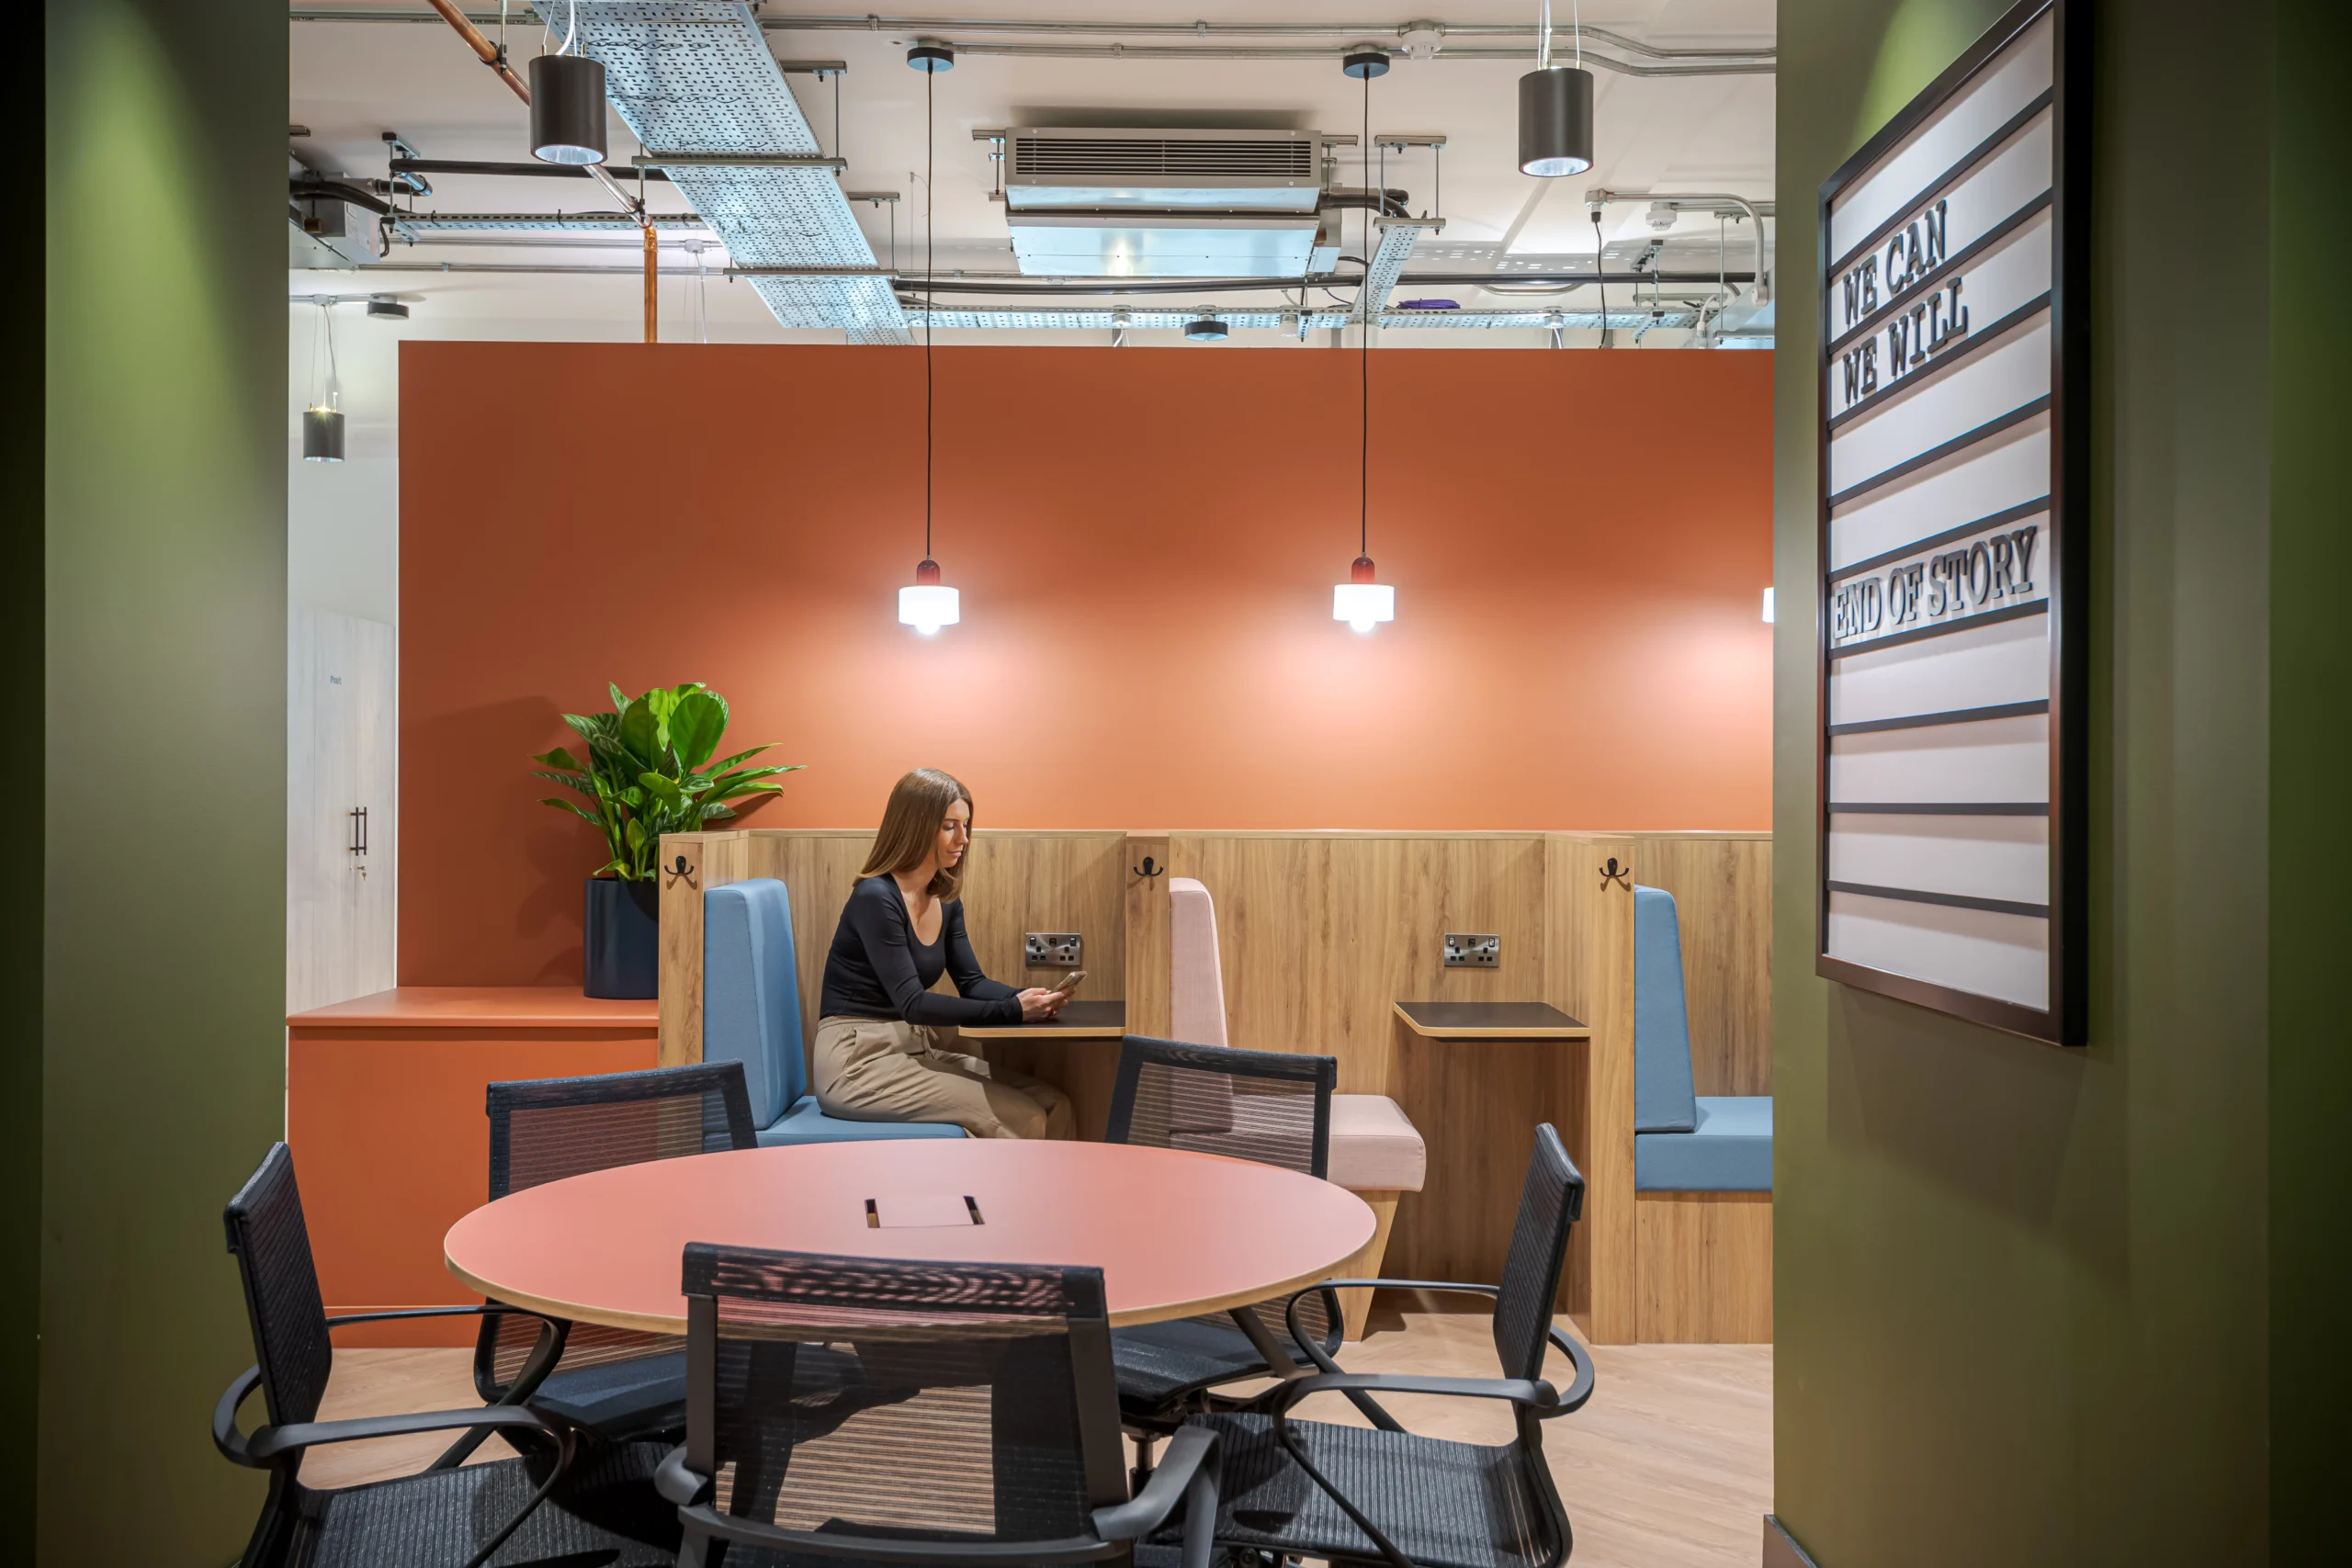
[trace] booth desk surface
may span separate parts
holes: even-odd
[[[1101,1267],[1113,1325],[1150,1323],[1278,1297],[1329,1276],[1372,1237],[1374,1213],[1355,1194],[1301,1173],[1223,1156],[1139,1146],[1040,1140],[849,1142],[736,1151],[613,1168],[531,1188],[476,1210],[452,1226],[445,1243],[449,1271],[469,1285],[505,1302],[573,1320],[658,1333],[685,1332],[681,1257],[688,1242],[910,1260],[985,1261]]]
[[[655,1001],[590,998],[574,987],[400,987],[288,1017],[287,1123],[326,1307],[331,1314],[463,1303],[475,1300],[442,1268],[441,1241],[448,1227],[487,1198],[489,1134],[484,1096],[488,1083],[643,1069],[657,1065],[658,1023]],[[344,1331],[337,1342],[357,1345],[471,1344],[476,1325],[467,1319],[371,1325]]]

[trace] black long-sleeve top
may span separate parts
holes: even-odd
[[[1022,1015],[1016,989],[983,975],[967,939],[959,899],[943,902],[939,940],[926,946],[917,939],[902,894],[893,879],[884,874],[859,881],[846,903],[827,958],[820,998],[820,1017],[843,1016],[905,1021],[922,1026],[977,1026],[1019,1022]],[[929,990],[944,972],[952,976],[959,996],[948,997]]]

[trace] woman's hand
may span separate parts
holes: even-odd
[[[1057,990],[1032,987],[1022,990],[1018,996],[1023,1022],[1032,1022],[1047,1021],[1057,1015],[1069,999],[1068,994]]]

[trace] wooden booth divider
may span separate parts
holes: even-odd
[[[1214,900],[1230,1043],[1336,1056],[1341,1091],[1389,1095],[1411,1116],[1429,1147],[1429,1178],[1397,1207],[1385,1271],[1393,1277],[1498,1280],[1535,1123],[1554,1122],[1588,1184],[1560,1302],[1594,1341],[1770,1337],[1770,1198],[1634,1192],[1634,887],[1636,881],[1674,893],[1679,908],[1696,1092],[1706,1095],[1770,1093],[1770,835],[1736,833],[1120,832],[980,829],[974,837],[966,885],[967,928],[987,971],[1023,984],[1025,931],[1077,931],[1084,942],[1082,999],[1125,1001],[1130,1032],[1164,1035],[1170,1028],[1170,876],[1197,877]],[[757,829],[665,837],[662,852],[661,1061],[700,1060],[702,891],[750,876],[777,876],[791,893],[806,1039],[813,1036],[825,952],[872,837],[870,830]],[[1582,1024],[1589,1037],[1438,1039],[1401,1021],[1397,1002],[1546,1002]],[[987,1055],[1063,1085],[1077,1102],[1080,1128],[1100,1136],[1117,1055],[1099,1041],[992,1041]],[[1494,968],[1446,968],[1442,939],[1450,931],[1498,937]]]

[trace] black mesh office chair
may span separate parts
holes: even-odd
[[[1195,1415],[1182,1430],[1213,1433],[1221,1439],[1224,1497],[1217,1528],[1218,1545],[1228,1550],[1414,1568],[1553,1568],[1568,1557],[1573,1535],[1543,1453],[1540,1423],[1581,1408],[1592,1393],[1595,1371],[1588,1350],[1552,1322],[1554,1300],[1585,1187],[1553,1127],[1538,1126],[1500,1286],[1389,1280],[1346,1280],[1335,1284],[1473,1293],[1494,1299],[1493,1333],[1502,1377],[1478,1379],[1347,1373],[1311,1342],[1306,1346],[1320,1372],[1280,1385],[1260,1410]],[[1415,1393],[1508,1400],[1517,1419],[1513,1441],[1491,1447],[1412,1436],[1374,1401],[1379,1393]],[[1345,1393],[1375,1423],[1369,1428],[1289,1418],[1297,1401],[1321,1391]],[[1564,1392],[1542,1377],[1547,1346],[1567,1356],[1575,1377]]]
[[[489,1195],[492,1201],[548,1182],[621,1166],[756,1146],[742,1065],[734,1061],[566,1078],[490,1083],[485,1099],[491,1127]],[[533,1361],[534,1343],[525,1326],[507,1315],[486,1319],[477,1341],[474,1373],[477,1390],[489,1403],[534,1404],[608,1438],[663,1436],[673,1441],[684,1420],[684,1348],[675,1337],[585,1324],[561,1325],[558,1357]],[[469,1433],[435,1462],[444,1468],[461,1462],[483,1438]]]
[[[271,1472],[266,1502],[242,1561],[243,1568],[476,1568],[496,1553],[499,1565],[558,1561],[617,1568],[657,1568],[673,1562],[678,1523],[650,1483],[664,1449],[659,1444],[587,1445],[570,1424],[548,1413],[511,1405],[325,1421],[316,1419],[332,1365],[331,1329],[346,1324],[443,1315],[513,1314],[498,1304],[325,1316],[289,1150],[278,1143],[224,1211],[227,1239],[243,1282],[257,1360],[223,1395],[215,1413],[213,1438],[226,1459]],[[526,1456],[329,1491],[304,1486],[298,1477],[303,1452],[324,1444],[459,1428],[537,1440]],[[265,1396],[267,1423],[246,1435],[236,1427],[237,1410],[257,1386]]]
[[[1276,1166],[1320,1178],[1327,1176],[1334,1058],[1173,1043],[1130,1035],[1124,1042],[1105,1141],[1216,1154]],[[1297,1348],[1287,1344],[1283,1302],[1114,1331],[1113,1343],[1122,1415],[1140,1438],[1173,1432],[1190,1411],[1211,1407],[1216,1386],[1239,1380],[1298,1374]],[[1318,1289],[1308,1292],[1298,1313],[1298,1329],[1330,1354],[1338,1351],[1343,1328],[1336,1295]]]
[[[845,1560],[909,1564],[1130,1562],[1139,1536],[1166,1524],[1184,1568],[1206,1568],[1216,1506],[1216,1438],[1206,1430],[1178,1438],[1149,1483],[1129,1496],[1112,1382],[1102,1271],[1096,1268],[902,1262],[692,1245],[684,1250],[683,1289],[688,1299],[690,1386],[687,1441],[662,1464],[658,1485],[679,1507],[684,1536],[681,1565],[766,1568]]]

